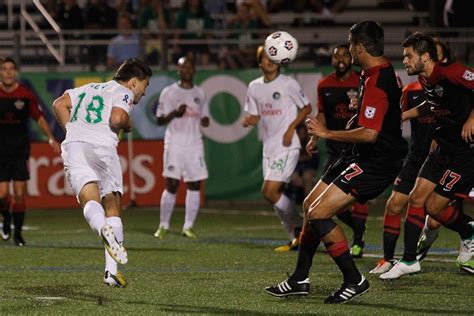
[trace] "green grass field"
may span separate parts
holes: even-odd
[[[382,254],[382,212],[383,202],[371,206],[366,239],[366,257],[357,260],[357,265],[370,282],[371,288],[365,295],[345,305],[329,306],[323,303],[323,299],[339,287],[342,277],[339,271],[327,254],[320,252],[316,254],[311,276],[311,294],[304,298],[278,299],[263,292],[264,287],[285,280],[287,271],[292,273],[296,260],[296,252],[276,253],[272,248],[285,242],[285,234],[269,207],[244,211],[234,205],[233,210],[203,208],[195,227],[198,240],[189,240],[179,235],[183,221],[183,209],[179,208],[174,212],[171,235],[161,242],[153,237],[158,221],[158,211],[150,209],[130,209],[124,215],[125,237],[130,262],[121,270],[130,282],[126,289],[109,288],[102,284],[104,252],[99,239],[90,229],[79,210],[61,211],[30,211],[26,223],[31,228],[23,233],[28,247],[16,248],[11,241],[0,244],[0,314],[43,314],[60,315],[83,314],[132,314],[255,315],[289,315],[300,314],[339,315],[343,314],[370,315],[444,314],[459,315],[474,315],[474,302],[472,298],[473,276],[459,273],[454,263],[459,245],[458,236],[443,228],[440,238],[433,247],[433,252],[422,264],[422,273],[386,283],[368,273]],[[400,237],[397,253],[402,250],[403,241]],[[473,204],[466,206],[472,215]]]

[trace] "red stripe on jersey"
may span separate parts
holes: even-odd
[[[382,127],[385,115],[387,111],[389,105],[388,100],[386,93],[374,85],[369,84],[374,79],[376,82],[376,78],[368,78],[366,81],[365,89],[361,106],[358,124],[360,126],[375,130],[380,131]]]

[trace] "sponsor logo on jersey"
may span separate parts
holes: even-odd
[[[435,89],[434,87],[435,92],[440,98],[443,97],[444,91],[443,87],[438,85],[436,85]]]
[[[371,106],[367,106],[365,110],[365,117],[369,119],[373,119],[375,115],[376,109],[376,108]]]
[[[274,92],[273,95],[273,99],[277,100],[280,99],[281,95],[278,91],[276,92]]]
[[[19,99],[15,101],[14,104],[16,108],[16,109],[21,110],[23,109],[25,105],[24,101],[23,101],[20,99]]]
[[[472,71],[468,70],[466,70],[463,75],[462,78],[468,81],[474,81],[474,73]]]

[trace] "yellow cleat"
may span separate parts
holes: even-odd
[[[114,287],[122,288],[126,287],[127,283],[127,282],[121,273],[119,271],[118,273],[114,275],[112,274],[108,271],[105,272],[104,280],[103,280],[106,285]]]
[[[154,233],[154,237],[158,238],[159,239],[164,239],[168,233],[170,231],[162,227],[161,227]]]
[[[182,234],[182,236],[192,239],[195,239],[196,237],[196,236],[192,230],[193,229],[183,229]]]
[[[299,246],[299,238],[295,238],[287,244],[282,246],[276,247],[274,250],[278,252],[285,252],[294,250],[298,250]]]

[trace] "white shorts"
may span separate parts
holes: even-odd
[[[167,178],[169,178],[181,180],[181,177],[186,182],[194,182],[206,179],[208,178],[208,172],[204,156],[204,150],[202,146],[198,147],[186,147],[174,146],[165,146],[163,161],[163,171],[162,175]]]
[[[73,142],[62,144],[62,157],[67,178],[73,190],[74,194],[78,197],[84,185],[90,182],[97,182],[101,197],[113,192],[118,192],[123,195],[123,185],[122,170],[116,148],[112,146],[104,146],[81,142]]]
[[[263,156],[263,170],[264,180],[281,182],[288,183],[292,174],[295,169],[299,159],[300,149],[292,149],[294,150],[283,151],[279,153],[272,156]]]

